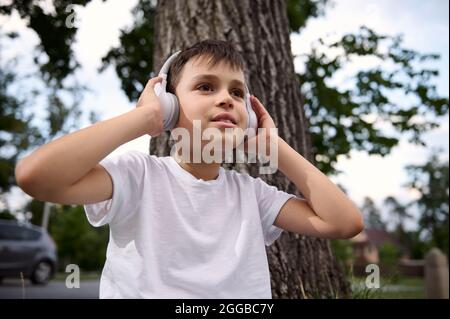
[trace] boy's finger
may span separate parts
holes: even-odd
[[[149,79],[146,85],[145,89],[152,89],[152,91],[156,83],[160,82],[162,81],[162,77],[158,76],[150,79]]]
[[[260,101],[254,96],[252,94],[252,104],[254,107],[255,112],[259,115],[265,114],[267,112]]]
[[[253,96],[255,103],[258,107],[264,110],[265,110],[265,107],[263,105],[256,96]]]
[[[251,99],[252,101],[255,106],[259,108],[260,106],[261,108],[261,102],[253,95],[252,94]]]

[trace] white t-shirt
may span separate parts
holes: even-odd
[[[269,246],[279,237],[283,230],[272,224],[284,203],[294,195],[281,191],[258,178],[220,167],[218,179],[207,181],[198,179],[184,169],[171,156],[159,157],[134,151],[106,158],[100,163],[112,177],[113,185],[112,199],[97,203],[84,205],[88,220],[95,227],[110,224],[110,237],[107,250],[107,257],[100,281],[100,298],[271,298],[270,277],[265,245]]]

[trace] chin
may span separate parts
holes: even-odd
[[[223,151],[225,147],[225,146],[234,148],[238,145],[236,141],[240,141],[244,139],[242,137],[242,139],[231,132],[227,132],[223,130],[221,130],[220,134],[221,135],[217,136],[216,135],[212,136],[209,134],[203,135],[205,131],[203,131],[202,136],[204,136],[202,140],[202,144],[204,145],[208,145],[209,144],[210,146],[219,147],[220,144]]]

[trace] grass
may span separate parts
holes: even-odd
[[[99,272],[92,272],[80,271],[80,279],[81,281],[90,280],[100,280],[101,273]],[[66,279],[70,274],[70,273],[61,272],[57,272],[54,276],[53,280],[60,281],[65,281]]]
[[[415,277],[406,277],[380,278],[380,288],[367,288],[365,284],[365,277],[353,277],[351,280],[353,291],[353,298],[356,299],[425,299],[424,279]]]

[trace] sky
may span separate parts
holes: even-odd
[[[439,61],[429,65],[440,70],[440,75],[435,82],[439,94],[448,98],[449,84],[449,2],[445,0],[399,0],[395,1],[383,0],[335,0],[333,7],[328,7],[324,16],[310,21],[300,35],[291,35],[292,52],[295,56],[309,53],[312,45],[317,39],[324,37],[335,39],[349,32],[356,32],[363,24],[377,32],[393,36],[402,33],[404,37],[403,46],[424,53],[438,53],[442,56]],[[75,75],[81,83],[87,83],[92,91],[85,97],[81,107],[87,113],[93,109],[100,114],[100,120],[108,119],[124,113],[134,108],[121,89],[119,80],[111,66],[99,75],[98,70],[102,58],[110,48],[118,46],[120,29],[132,25],[131,10],[138,1],[109,0],[104,3],[99,0],[95,0],[83,8],[76,8],[79,29],[73,46],[76,58],[82,66]],[[440,120],[442,126],[425,134],[424,139],[430,146],[425,149],[408,143],[406,137],[402,137],[398,146],[387,157],[369,156],[363,152],[352,151],[350,159],[340,158],[336,167],[344,174],[330,179],[346,187],[349,196],[356,204],[361,205],[364,197],[369,195],[380,208],[383,200],[386,196],[395,196],[400,202],[408,202],[417,198],[418,194],[401,186],[407,181],[407,176],[403,168],[408,164],[422,164],[427,160],[431,147],[442,147],[444,151],[444,158],[448,159],[448,116]],[[3,31],[19,31],[21,40],[15,42],[14,47],[3,48],[3,57],[8,58],[20,53],[23,57],[20,67],[26,69],[33,66],[31,57],[23,53],[32,51],[38,40],[34,33],[26,29],[23,21],[17,16],[0,19]],[[108,156],[112,156],[132,150],[148,153],[149,136],[144,136],[121,146]],[[333,80],[333,85],[340,87],[347,85],[345,79],[351,77],[355,70],[366,67],[372,62],[365,60],[356,60]],[[6,199],[11,210],[19,209],[30,197],[15,187]],[[296,70],[300,72],[303,67],[301,56],[294,60]],[[79,124],[81,128],[89,125],[86,118],[82,118]],[[380,122],[380,128],[390,129],[388,123]],[[44,6],[51,10],[51,1],[46,1]],[[383,210],[383,218],[390,218]],[[333,55],[331,50],[325,54]],[[40,114],[38,110],[32,111]]]

